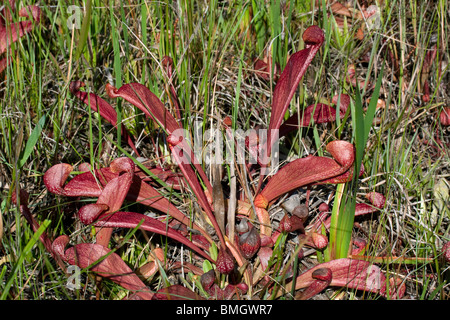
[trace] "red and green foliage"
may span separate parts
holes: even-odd
[[[58,163],[45,172],[44,181],[47,190],[59,197],[69,197],[83,204],[76,214],[82,224],[95,228],[92,243],[75,243],[66,249],[72,240],[66,234],[51,241],[46,233],[40,238],[47,249],[63,268],[64,262],[84,268],[129,290],[131,299],[229,299],[247,294],[260,284],[276,297],[280,297],[282,292],[269,277],[275,256],[279,250],[278,243],[288,234],[297,235],[300,246],[306,246],[321,252],[328,246],[327,232],[332,222],[325,207],[320,220],[308,223],[308,205],[285,215],[279,224],[274,224],[269,214],[270,208],[285,195],[304,187],[310,189],[323,184],[343,184],[355,179],[355,146],[348,141],[338,140],[329,142],[326,147],[327,156],[310,155],[285,164],[272,176],[264,177],[264,166],[254,165],[251,170],[260,170],[259,186],[255,194],[237,194],[239,201],[236,217],[244,223],[243,230],[233,238],[219,227],[215,214],[217,210],[214,185],[203,167],[196,159],[187,138],[178,134],[184,129],[178,121],[182,111],[177,104],[175,115],[168,110],[160,99],[145,86],[138,83],[129,83],[117,88],[107,84],[106,91],[110,99],[121,99],[139,109],[164,132],[166,144],[177,167],[174,171],[155,166],[142,170],[132,158],[122,157],[113,160],[108,167],[90,167],[83,164],[76,173],[72,164]],[[202,261],[207,261],[214,267],[199,275],[204,295],[177,285],[166,287],[154,293],[125,262],[109,246],[112,233],[115,228],[139,229],[164,236],[187,247]],[[340,101],[339,112],[332,106],[320,103],[308,106],[300,117],[296,114],[285,120],[285,114],[308,67],[320,49],[325,39],[323,31],[316,25],[305,30],[303,37],[305,49],[293,54],[277,80],[272,100],[268,139],[263,155],[269,155],[275,142],[273,133],[278,132],[282,137],[300,126],[305,127],[313,123],[326,123],[344,117],[350,104],[350,97],[346,95],[335,96],[333,103]],[[384,297],[401,298],[406,290],[401,281],[386,278],[380,267],[370,262],[349,258],[343,258],[320,263],[299,275],[286,284],[286,293],[295,290],[298,299],[309,299],[329,287],[343,287],[374,293]],[[208,228],[196,222],[192,215],[181,210],[164,194],[158,190],[160,180],[177,189],[182,185],[189,188],[195,197],[194,201],[186,191],[184,202],[196,201],[212,228]],[[117,128],[117,113],[109,103],[95,94],[81,91],[85,83],[77,81],[70,84],[71,93],[112,125]],[[384,208],[385,197],[374,191],[367,194],[369,203],[356,204],[354,216],[373,213]],[[138,203],[159,212],[153,218],[140,212],[124,211],[124,206]],[[30,213],[25,196],[21,196],[20,203],[21,212],[35,231],[39,226]],[[131,134],[121,125],[121,136],[138,156],[139,151]],[[21,35],[31,28],[31,22],[21,24]],[[164,65],[171,74],[171,58],[165,57]],[[173,101],[178,101],[173,85],[170,91]],[[152,172],[157,179],[147,176],[146,172]],[[90,203],[80,201],[94,198]],[[214,248],[218,248],[218,253],[214,255]],[[37,22],[39,17],[32,11]],[[0,37],[6,37],[4,30]],[[447,118],[441,116],[442,123]]]

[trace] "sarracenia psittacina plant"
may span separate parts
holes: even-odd
[[[30,5],[20,9],[17,16],[27,18],[31,17],[32,20],[30,20],[12,23],[15,10],[15,0],[4,1],[3,7],[0,11],[0,54],[2,54],[15,42],[33,29],[34,25],[39,24],[41,17],[41,11],[39,7],[35,5]],[[7,67],[11,60],[10,57],[4,57],[0,62],[0,73]]]

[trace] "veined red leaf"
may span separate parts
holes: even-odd
[[[176,146],[169,144],[173,157],[175,158],[180,168],[183,173],[185,178],[192,190],[195,194],[199,203],[205,211],[213,226],[223,247],[225,244],[224,238],[219,225],[213,213],[205,193],[193,169],[190,165],[189,162],[185,162],[184,155],[180,153],[180,149],[176,150]]]
[[[117,177],[109,181],[98,198],[97,203],[99,205],[106,205],[108,208],[106,214],[112,213],[120,210],[129,191],[134,174],[134,164],[132,160],[126,157],[115,159],[110,165],[110,169],[114,173],[120,174]],[[112,228],[96,228],[97,232],[96,238],[96,242],[106,247],[108,246],[112,232]],[[124,172],[123,175],[119,173]]]
[[[321,181],[313,184],[316,184],[314,185],[331,184],[342,184],[351,181],[353,178],[354,167],[352,165],[347,171],[340,175],[327,179]],[[360,177],[364,174],[365,170],[363,165],[361,163],[361,166],[359,176]]]
[[[173,84],[173,59],[168,56],[164,56],[161,62],[161,63],[165,69],[167,75],[169,79],[169,86],[171,98],[171,100],[174,106],[174,108],[180,124],[181,126],[181,121],[182,117],[181,114],[181,110],[176,92],[175,88]]]
[[[64,188],[64,195],[71,197],[99,197],[101,194],[103,189],[111,179],[117,178],[118,174],[113,173],[109,167],[105,168],[98,169],[80,174],[74,177],[68,182]]]
[[[107,211],[109,209],[108,205],[104,204],[91,203],[80,208],[78,212],[78,216],[80,220],[83,224],[88,225],[92,224],[102,213]]]
[[[233,257],[231,253],[227,247],[221,247],[219,251],[218,256],[216,262],[216,266],[218,271],[223,274],[229,274],[234,269],[235,265]]]
[[[118,173],[114,173],[110,167],[93,170],[93,172],[86,172],[78,175],[73,178],[64,186],[65,182],[73,168],[67,164],[59,164],[54,166],[45,173],[44,177],[44,181],[49,191],[56,194],[72,197],[100,197],[106,185],[112,180],[118,177]],[[210,241],[212,241],[210,236],[200,227],[195,223],[191,223],[190,219],[162,195],[158,191],[135,174],[132,181],[126,196],[127,201],[136,202],[151,207],[171,216],[185,225],[190,226],[199,231]]]
[[[102,245],[84,243],[78,244],[64,251],[64,249],[68,242],[68,236],[61,236],[55,240],[53,244],[54,250],[59,253],[64,260],[71,265],[76,265],[83,269],[90,267],[90,270],[101,276],[114,282],[137,295],[141,298],[147,300],[151,300],[154,294],[149,289],[122,259],[118,255]]]
[[[343,174],[353,165],[354,159],[354,146],[350,143],[339,140],[331,142],[327,145],[327,149],[334,158],[334,159],[326,157],[310,156],[292,161],[280,169],[269,181],[261,193],[268,203],[287,192],[305,185],[311,184]]]
[[[110,212],[118,211],[121,207],[129,191],[134,175],[134,168],[135,166],[132,160],[126,157],[122,157],[115,160],[110,164],[110,168],[113,173],[117,173],[119,175],[108,182],[98,199],[97,204],[104,204],[108,205]],[[123,174],[119,174],[120,172],[124,172]]]
[[[257,76],[265,80],[270,80],[271,73],[272,71],[272,58],[270,57],[265,57],[264,60],[260,59],[255,59],[254,64],[254,71]],[[275,81],[277,81],[280,75],[280,68],[278,64],[275,64],[273,67],[274,68],[273,77]]]
[[[296,129],[300,127],[306,127],[310,125],[313,121],[317,124],[331,122],[336,120],[336,116],[337,112],[335,108],[329,105],[320,103],[308,106],[301,114],[295,113],[283,123],[280,127],[279,136],[281,137],[285,135],[291,131]],[[350,96],[341,93],[340,98],[340,107],[339,116],[342,120],[350,104]],[[339,94],[333,98],[333,103],[335,104],[338,102]]]
[[[444,126],[449,126],[450,124],[450,107],[444,107],[440,113],[439,116],[440,123]]]
[[[0,54],[5,52],[10,45],[31,31],[36,23],[40,23],[41,11],[38,6],[31,5],[20,9],[18,13],[19,17],[30,17],[34,20],[23,21],[11,24],[13,12],[15,8],[15,1],[9,0],[9,8],[7,3],[0,12]],[[5,58],[0,61],[0,72],[2,72],[10,62],[10,59]]]
[[[73,94],[94,111],[99,113],[104,119],[116,128],[117,128],[117,113],[115,109],[108,103],[104,100],[95,94],[81,91],[79,90],[86,85],[81,81],[75,81],[70,84],[69,88],[72,94]],[[139,152],[137,150],[135,146],[132,138],[123,124],[121,127],[121,132],[122,136],[137,155],[139,156]]]
[[[106,88],[109,96],[113,98],[121,97],[141,110],[150,118],[157,122],[168,134],[167,138],[171,147],[172,154],[201,205],[204,209],[213,223],[217,224],[207,201],[203,189],[198,180],[196,173],[190,165],[193,164],[201,178],[208,191],[212,194],[212,186],[203,170],[183,136],[184,132],[176,120],[156,95],[143,85],[138,83],[131,83],[124,85],[118,89],[108,84]],[[214,225],[218,233],[221,242],[224,243],[222,235],[216,225]]]
[[[163,168],[159,166],[155,166],[147,169],[154,174],[157,178],[165,182],[169,186],[176,190],[181,190],[182,178],[182,174],[171,171],[173,170]],[[143,181],[147,182],[152,183],[153,179],[144,172],[137,167],[136,173]]]
[[[447,242],[442,246],[441,251],[442,253],[446,262],[449,263],[450,263],[450,242]]]
[[[180,285],[174,285],[158,290],[156,294],[154,295],[153,300],[205,300],[205,299],[196,293],[185,287]]]

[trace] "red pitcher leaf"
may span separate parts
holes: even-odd
[[[136,228],[138,225],[140,229],[166,236],[175,240],[187,246],[205,258],[213,262],[215,261],[196,245],[177,231],[171,228],[161,221],[139,213],[129,212],[120,212],[106,213],[102,214],[93,224],[96,228]]]
[[[269,261],[272,256],[273,252],[273,251],[271,248],[264,246],[262,247],[261,247],[257,254],[260,260],[262,270],[265,270],[268,266]]]
[[[70,83],[69,90],[78,98],[84,103],[90,107],[94,112],[98,112],[104,119],[116,128],[117,128],[117,113],[115,109],[108,103],[104,100],[95,94],[81,91],[79,90],[86,85],[81,81],[75,81]],[[139,155],[139,154],[130,135],[123,124],[121,127],[121,132],[122,136],[127,142],[136,154]]]
[[[367,214],[372,213],[377,211],[382,208],[381,207],[377,207],[374,205],[373,204],[371,205],[364,203],[357,203],[355,207],[355,216],[358,216]]]
[[[311,238],[315,248],[319,250],[321,250],[325,249],[328,245],[328,238],[325,236],[321,234],[316,232],[312,232],[311,234]]]
[[[272,71],[272,58],[270,57],[265,57],[264,60],[260,59],[255,59],[254,64],[254,71],[257,76],[267,81],[270,80],[270,76]],[[280,68],[278,64],[275,64],[274,68],[273,77],[274,75],[274,80],[277,81],[280,75]]]
[[[185,287],[181,285],[174,285],[158,290],[156,294],[153,296],[153,300],[205,300],[205,299],[196,293]]]
[[[24,190],[19,188],[19,195],[18,197],[16,191],[13,192],[11,198],[13,204],[19,205],[19,209],[21,213],[31,227],[34,233],[38,230],[40,226],[33,216],[28,206],[28,200],[29,194]],[[46,232],[43,232],[40,237],[40,240],[44,245],[47,251],[53,255],[53,251],[52,249],[51,242]]]
[[[249,231],[241,235],[240,235],[238,243],[239,249],[241,252],[242,256],[246,259],[250,259],[257,253],[261,246],[261,238],[256,228],[252,227]]]
[[[112,281],[136,294],[143,299],[150,300],[153,298],[153,294],[141,280],[120,257],[109,249],[101,245],[96,244],[80,243],[66,250],[64,254],[64,260],[71,265],[77,265],[82,269],[90,267],[90,270],[103,277]]]
[[[192,221],[184,214],[171,202],[164,197],[154,188],[140,179],[139,177],[135,175],[131,184],[127,198],[127,200],[131,201],[135,201],[145,205],[149,206],[169,215],[185,225],[190,226],[195,229],[199,231],[211,242],[211,237],[207,234],[205,230]]]
[[[158,179],[164,182],[169,186],[176,190],[181,190],[182,180],[182,174],[177,173],[159,166],[154,167],[147,169],[154,174]],[[143,181],[150,182],[155,182],[154,179],[138,168],[136,168],[136,173]]]
[[[213,241],[208,234],[206,238],[204,235],[193,234],[189,236],[191,237],[193,243],[199,247],[206,251],[209,251],[211,244]]]
[[[254,199],[254,204],[256,207],[263,208],[267,208],[269,204],[268,200],[263,196],[260,194],[258,194]]]
[[[281,220],[279,224],[279,228],[281,232],[293,232],[299,230],[299,232],[304,233],[304,227],[303,220],[297,216],[295,215],[290,216],[286,213]]]
[[[137,175],[133,175],[133,179],[126,195],[126,200],[133,202],[137,202],[151,207],[171,216],[185,225],[191,226],[202,233],[209,241],[213,241],[203,228],[199,227],[196,223],[191,223],[190,219],[181,212],[181,211],[150,185],[141,180]],[[85,197],[100,197],[106,185],[114,179],[118,178],[118,173],[113,173],[110,167],[94,170],[93,173],[86,172],[76,176],[68,182],[62,191],[64,195],[74,197],[84,196]],[[117,195],[113,192],[107,194],[112,195],[113,200]],[[105,201],[105,194],[101,201]],[[104,204],[109,206],[108,204],[101,202]]]
[[[421,83],[424,87],[422,91],[423,91],[423,94],[425,90],[425,86],[428,86],[428,79],[430,75],[430,71],[434,61],[436,59],[437,53],[437,45],[434,45],[426,54],[424,58],[424,59],[421,72]]]
[[[354,247],[352,248],[351,255],[354,256],[358,255],[363,252],[366,248],[367,242],[366,240],[358,237],[354,237],[351,242]]]
[[[146,87],[144,85],[137,83],[124,84],[120,89],[118,89],[108,84],[106,86],[106,90],[109,96],[113,98],[121,97],[144,112],[146,116],[154,120],[170,135],[182,139],[179,147],[190,159],[189,163],[176,162],[181,166],[187,167],[188,165],[193,164],[194,165],[208,190],[212,193],[212,187],[198,160],[196,160],[192,150],[187,143],[185,138],[183,137],[184,131],[169,111],[165,107],[161,100]],[[180,160],[179,156],[176,160]]]
[[[448,242],[447,242],[442,246],[441,251],[443,255],[446,262],[449,263],[450,263],[450,241]]]
[[[345,287],[382,294],[386,286],[386,279],[383,273],[379,267],[367,261],[358,261],[350,259],[340,259],[329,262],[331,265],[329,266],[332,271],[333,277],[331,284],[333,286]]]
[[[381,193],[375,192],[369,192],[371,193],[367,193],[365,197],[370,201],[371,205],[363,204],[362,203],[360,208],[356,210],[355,215],[359,215],[367,213],[371,213],[379,210],[383,208],[385,204],[386,199],[385,198]]]
[[[336,110],[331,106],[323,103],[319,103],[308,106],[301,114],[295,113],[286,120],[280,127],[279,135],[280,137],[284,136],[288,133],[300,127],[307,127],[313,123],[318,124],[331,122],[336,120]]]
[[[185,178],[189,180],[189,186],[194,187],[194,191],[198,198],[202,194],[204,194],[203,189],[204,188],[198,189],[199,184],[197,176],[197,172],[201,178],[203,183],[210,194],[213,192],[212,185],[207,177],[200,164],[193,153],[191,148],[184,136],[184,132],[181,128],[168,135],[167,139],[173,158],[180,168]],[[192,166],[193,165],[197,171],[196,173]],[[190,184],[194,182],[194,185]]]
[[[254,62],[254,66],[255,74],[261,78],[265,80],[270,80],[270,75],[271,71],[270,67],[268,63],[261,59],[256,59]]]
[[[64,195],[71,197],[99,197],[101,194],[103,189],[111,179],[117,178],[118,174],[112,172],[110,168],[102,168],[96,170],[83,173],[76,176],[69,181],[64,188]]]
[[[84,162],[80,164],[79,164],[77,168],[79,170],[77,171],[84,172],[88,172],[92,170],[92,167],[90,163]]]
[[[48,190],[52,193],[59,195],[65,195],[64,185],[66,181],[73,169],[71,165],[63,163],[53,166],[45,172],[44,177],[44,183]]]
[[[248,290],[248,286],[244,283],[240,283],[236,285],[229,284],[222,290],[222,294],[219,300],[230,300],[236,295],[240,295],[245,294]]]
[[[29,5],[25,7],[20,9],[19,12],[19,16],[21,17],[30,18],[31,15],[31,17],[35,22],[39,22],[41,18],[41,11],[39,7],[35,5]]]
[[[271,236],[272,232],[272,230],[270,218],[268,211],[266,209],[258,207],[255,207],[256,212],[255,212],[258,219],[260,223],[260,233],[263,235]]]
[[[15,0],[9,0],[10,6],[9,8],[8,5],[4,5],[2,10],[0,12],[0,54],[6,51],[8,47],[26,34],[32,30],[35,23],[39,23],[41,16],[41,11],[39,7],[30,5],[26,7],[19,10],[19,17],[31,17],[34,21],[26,21],[9,24],[13,21],[11,9],[14,11],[15,5]],[[8,66],[11,61],[11,57],[8,56],[0,61],[0,74]]]
[[[272,233],[272,230],[270,218],[268,211],[265,209],[269,204],[263,195],[259,194],[254,198],[255,213],[260,223],[260,232],[261,236],[264,235],[270,237]],[[248,217],[252,214],[253,210],[252,205],[246,201],[238,200],[237,203],[237,213]]]
[[[222,274],[227,274],[231,273],[234,269],[235,265],[234,260],[232,255],[227,247],[222,247],[219,251],[216,263],[217,270]]]
[[[215,273],[213,269],[212,269],[207,272],[203,273],[200,278],[200,282],[204,290],[207,291],[212,287],[215,282],[216,278]]]
[[[322,30],[317,26],[308,27],[303,34],[303,39],[305,43],[305,49],[302,50],[295,53],[291,56],[278,81],[274,90],[273,95],[272,108],[269,129],[269,135],[268,139],[271,139],[271,131],[279,129],[285,114],[299,84],[301,79],[304,75],[309,65],[321,46],[325,38]],[[269,140],[267,154],[270,154],[271,146],[274,141]]]
[[[376,192],[373,192],[366,194],[366,198],[371,202],[371,205],[363,203],[360,203],[356,204],[355,209],[355,216],[358,216],[367,214],[375,212],[383,208],[385,203],[385,197],[381,194]],[[330,215],[323,223],[324,227],[328,229],[330,227],[332,218]]]
[[[300,115],[297,113],[294,114],[283,123],[280,127],[279,136],[281,137],[285,135],[291,131],[300,127],[306,127],[310,125],[313,121],[317,124],[325,123],[335,121],[337,112],[335,108],[326,104],[320,103],[308,106]],[[335,105],[339,103],[339,116],[341,120],[343,118],[350,104],[350,96],[344,94],[334,96],[332,101]]]
[[[117,174],[124,173],[129,173],[133,175],[135,170],[135,166],[134,161],[127,157],[121,157],[114,160],[110,163],[110,168],[113,173],[119,173]]]
[[[60,258],[64,260],[65,256],[65,249],[67,246],[69,242],[69,237],[66,235],[61,235],[55,239],[51,245],[52,247],[53,252],[59,256]]]
[[[169,79],[169,85],[171,100],[173,104],[176,114],[179,120],[180,126],[182,117],[181,114],[181,110],[176,92],[175,88],[173,84],[173,59],[168,56],[164,56],[161,62],[161,63],[165,69],[167,75]]]
[[[346,172],[352,165],[354,161],[354,148],[352,144],[344,141],[334,141],[327,144],[327,149],[334,158],[332,159],[327,157],[309,156],[292,161],[280,169],[268,182],[261,194],[266,200],[269,203],[278,197],[290,191],[300,187],[314,183],[340,175]]]
[[[300,241],[304,242],[305,245],[315,249],[317,250],[321,250],[325,249],[328,245],[328,238],[325,236],[319,233],[314,230],[305,234],[299,234],[298,237]]]
[[[2,73],[5,68],[11,63],[11,57],[9,56],[0,60],[0,73]]]
[[[314,183],[314,185],[333,184],[342,184],[351,181],[353,178],[354,167],[352,165],[347,171],[340,175],[327,179],[321,181],[316,183]],[[361,164],[359,176],[360,177],[364,174],[365,170],[363,165]]]
[[[134,175],[134,164],[132,160],[128,158],[124,157],[125,158],[120,158],[113,161],[111,168],[115,168],[116,170],[120,170],[122,168],[127,168],[127,172],[109,181],[103,190],[97,201],[98,204],[106,204],[109,208],[109,212],[113,212],[118,211],[121,207],[125,199],[128,194]]]
[[[439,118],[441,125],[445,126],[449,126],[450,124],[450,107],[444,107],[439,116]]]

